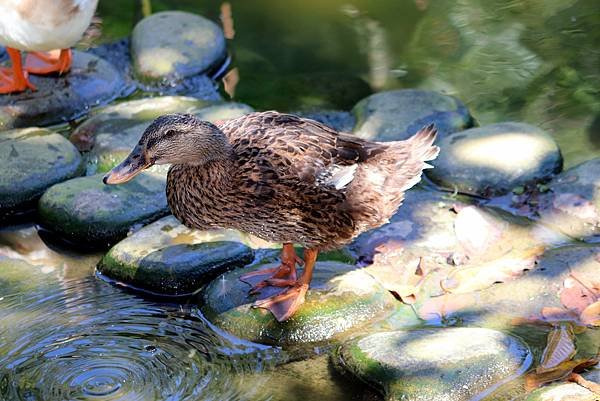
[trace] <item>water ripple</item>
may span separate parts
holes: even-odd
[[[243,387],[239,385],[245,372],[251,374],[263,369],[273,355],[274,351],[228,340],[214,331],[203,321],[176,305],[157,304],[124,292],[92,278],[58,284],[39,293],[9,295],[0,300],[0,400],[121,400],[125,401],[162,400],[215,400],[242,399]]]

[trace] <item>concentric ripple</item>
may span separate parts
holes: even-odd
[[[0,300],[0,400],[116,400],[131,401],[162,400],[218,400],[241,399],[242,388],[238,384],[245,373],[255,373],[270,357],[272,351],[231,343],[211,330],[202,320],[183,310],[181,306],[157,304],[127,293],[93,278],[89,278],[45,287],[42,293],[8,295]]]

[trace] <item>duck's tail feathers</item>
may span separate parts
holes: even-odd
[[[425,162],[434,160],[437,157],[440,151],[439,147],[433,145],[437,136],[437,130],[433,123],[421,129],[414,135],[408,139],[412,149],[411,158],[423,161],[425,166],[424,168],[430,168],[434,167]]]

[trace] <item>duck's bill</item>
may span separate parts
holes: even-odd
[[[138,153],[132,153],[121,163],[105,175],[103,179],[104,184],[121,184],[129,181],[151,165],[145,161],[143,157],[135,155]]]

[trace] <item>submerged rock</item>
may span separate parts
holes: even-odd
[[[502,324],[506,322],[529,320],[546,320],[547,314],[542,310],[551,311],[563,309],[560,292],[566,279],[572,274],[579,281],[585,283],[596,283],[600,266],[600,247],[572,245],[546,251],[516,279],[497,283],[481,291],[445,293],[436,297],[418,299],[415,307],[420,317],[429,323],[452,322],[460,322],[481,326]],[[440,278],[433,275],[426,280],[433,286],[440,286]]]
[[[350,331],[389,314],[396,301],[388,292],[363,270],[351,265],[326,261],[317,262],[311,286],[306,296],[306,301],[300,308],[295,315],[285,322],[279,323],[268,310],[250,307],[255,300],[275,294],[282,289],[268,288],[257,296],[249,296],[250,285],[239,280],[240,276],[256,269],[273,267],[277,264],[260,265],[229,272],[216,279],[205,288],[203,295],[204,303],[202,311],[207,318],[218,327],[239,337],[255,342],[288,346],[307,345],[339,339]]]
[[[529,394],[525,401],[598,401],[598,395],[583,387],[575,383],[561,383],[559,384],[552,384],[536,390]]]
[[[108,62],[92,54],[73,51],[73,65],[68,73],[60,77],[52,76],[30,76],[30,80],[38,89],[34,92],[28,90],[23,93],[0,97],[0,129],[60,123],[71,120],[87,113],[91,107],[107,103],[122,95],[125,85],[120,73]]]
[[[171,113],[186,113],[195,114],[201,118],[210,121],[221,120],[238,117],[253,111],[248,105],[237,103],[213,103],[189,97],[175,96],[160,97],[136,100],[121,103],[104,108],[100,110],[74,130],[70,139],[81,151],[90,151],[87,156],[88,164],[87,169],[89,174],[108,171],[122,161],[137,143],[143,132],[152,121],[161,115]],[[168,167],[155,166],[153,170],[165,173]]]
[[[377,333],[343,345],[339,352],[338,363],[362,380],[378,388],[388,400],[435,401],[464,401],[490,394],[494,389],[524,373],[532,363],[532,357],[527,347],[517,339],[497,331],[480,328],[448,328],[407,331],[398,331]]]
[[[55,232],[65,239],[92,248],[104,248],[122,239],[134,226],[146,224],[169,213],[165,191],[165,178],[154,173],[143,173],[126,184],[108,186],[103,184],[102,175],[98,175],[76,178],[53,186],[44,193],[38,204],[38,211],[41,222],[45,227]]]
[[[73,145],[60,135],[49,130],[38,128],[26,128],[0,132],[0,220],[29,208],[35,208],[34,203],[48,187],[78,175],[82,172],[80,155]]]
[[[362,138],[380,141],[394,141],[406,139],[425,126],[434,123],[439,133],[439,139],[449,134],[473,126],[473,119],[465,105],[456,98],[431,91],[407,89],[376,93],[358,102],[353,108],[353,112],[357,120],[354,133]]]
[[[516,187],[549,179],[562,168],[562,158],[559,148],[552,137],[540,129],[525,123],[506,122],[467,130],[442,139],[437,142],[441,149],[439,157],[430,163],[436,168],[426,170],[427,176],[443,187],[465,193],[487,197],[505,194]]]
[[[167,79],[182,78],[203,73],[225,58],[226,54],[226,47],[224,35],[220,27],[211,21],[198,15],[179,11],[166,11],[150,15],[138,23],[132,33],[131,47],[135,73],[139,79],[149,81]]]
[[[508,210],[514,213],[525,215],[533,219],[558,229],[571,237],[588,242],[600,242],[600,157],[585,162],[561,173],[547,185],[547,190],[536,194],[525,193],[519,196],[514,196],[507,202],[501,202],[502,207],[509,203]]]
[[[190,229],[179,223],[175,217],[167,216],[141,229],[117,244],[104,256],[98,268],[104,274],[111,278],[139,288],[161,294],[174,295],[182,295],[192,293],[209,280],[230,269],[246,265],[252,261],[254,256],[251,246],[268,245],[260,240],[234,230],[217,230],[203,231]]]
[[[4,300],[6,295],[10,295],[22,293],[26,294],[34,290],[42,288],[49,288],[56,287],[58,283],[55,270],[39,266],[35,266],[19,259],[7,258],[0,255],[0,301]],[[21,299],[18,303],[22,303]]]

